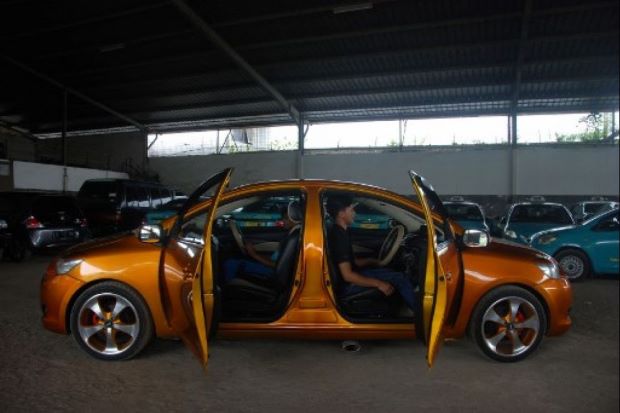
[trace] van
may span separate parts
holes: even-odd
[[[92,179],[84,182],[78,193],[78,201],[87,218],[93,235],[98,236],[134,229],[141,225],[144,217],[147,213],[174,199],[175,191],[169,189],[158,183],[123,179]]]

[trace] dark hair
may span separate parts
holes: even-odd
[[[352,197],[344,195],[339,196],[330,196],[326,203],[326,209],[329,214],[332,218],[332,219],[336,219],[339,212],[345,209],[354,203]]]

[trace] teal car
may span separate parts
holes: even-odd
[[[489,227],[486,221],[484,214],[480,205],[472,202],[459,201],[457,202],[452,201],[450,202],[443,202],[450,217],[456,221],[459,225],[465,229],[474,229],[489,232]]]
[[[594,273],[607,274],[619,274],[619,240],[620,236],[619,209],[615,209],[598,215],[580,224],[540,232],[533,235],[530,242],[530,246],[555,257],[565,275],[572,280],[582,279]]]
[[[571,214],[565,206],[559,203],[541,202],[539,203],[533,202],[514,203],[510,208],[506,216],[501,221],[503,237],[512,241],[524,244],[528,244],[532,235],[541,231],[568,225],[574,225],[575,223]]]
[[[145,214],[143,224],[159,224],[160,222],[177,213],[183,205],[187,199],[187,197],[179,197],[181,198],[176,198],[164,204],[158,208]]]

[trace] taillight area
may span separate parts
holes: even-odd
[[[75,220],[76,225],[77,224],[81,226],[80,227],[84,228],[88,226],[88,223],[86,218],[79,218]]]
[[[29,216],[24,222],[27,229],[35,229],[44,228],[44,226],[37,218],[33,216]]]

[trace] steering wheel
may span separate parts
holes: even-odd
[[[235,220],[230,218],[229,222],[229,226],[231,230],[234,239],[241,251],[244,255],[248,255],[246,250],[245,245],[242,234],[239,230]]]
[[[379,262],[379,266],[383,267],[389,264],[398,250],[404,238],[405,232],[405,227],[401,225],[395,225],[386,237],[382,244],[378,257]]]

